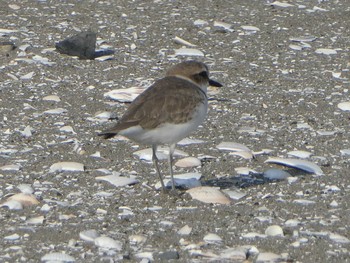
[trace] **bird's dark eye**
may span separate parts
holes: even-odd
[[[206,78],[208,78],[208,74],[207,71],[203,71],[199,73],[200,76]]]

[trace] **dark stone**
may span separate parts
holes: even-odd
[[[97,56],[95,55],[96,41],[96,33],[95,33],[91,31],[85,31],[73,36],[66,39],[60,42],[56,43],[55,47],[60,53],[69,55],[73,56],[77,56],[81,59],[93,59]]]

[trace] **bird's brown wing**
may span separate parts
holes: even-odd
[[[134,100],[119,122],[110,129],[100,134],[107,138],[113,137],[115,135],[120,131],[139,124],[143,129],[151,129],[156,127],[163,123],[180,123],[188,121],[192,116],[191,112],[197,107],[198,103],[203,103],[206,95],[199,87],[190,82],[180,78],[174,77],[166,77],[156,82]],[[168,86],[170,82],[172,86]]]

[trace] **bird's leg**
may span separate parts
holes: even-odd
[[[161,184],[162,188],[162,191],[165,192],[165,187],[160,171],[158,163],[158,159],[156,155],[157,147],[157,145],[152,145],[152,159],[153,163],[156,168],[157,173],[160,179]]]
[[[175,188],[175,181],[173,175],[173,152],[174,154],[176,144],[172,144],[171,146],[170,144],[169,151],[169,167],[172,183],[172,190],[176,189]]]

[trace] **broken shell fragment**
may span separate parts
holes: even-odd
[[[186,192],[190,194],[192,198],[205,203],[225,204],[229,204],[231,203],[230,199],[217,188],[211,187],[201,186],[199,187],[193,188],[186,191]]]
[[[316,174],[317,175],[324,175],[324,174],[320,167],[314,163],[313,163],[309,161],[297,159],[288,158],[272,157],[265,161],[265,163],[274,163],[291,167],[299,169],[307,172]]]
[[[72,162],[60,162],[53,164],[50,168],[50,172],[54,172],[69,171],[74,171],[72,172],[79,171],[84,171],[84,166],[82,163]]]

